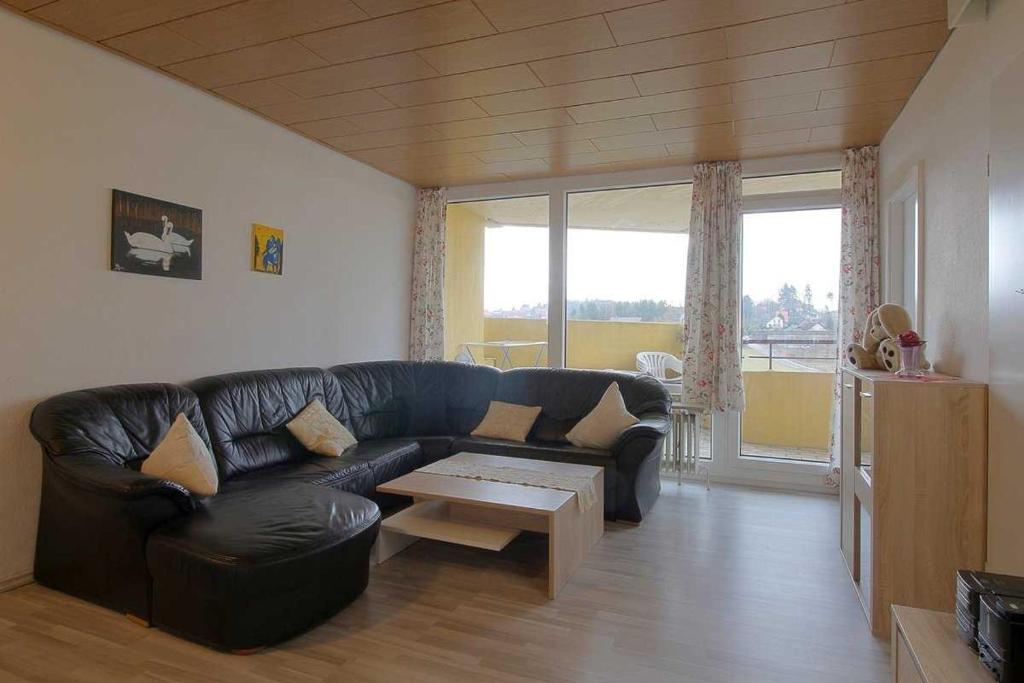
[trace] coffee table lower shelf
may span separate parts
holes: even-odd
[[[380,539],[376,548],[376,563],[382,563],[420,538],[442,541],[499,552],[520,534],[520,530],[465,521],[452,518],[449,503],[441,500],[428,500],[416,503],[382,521]]]

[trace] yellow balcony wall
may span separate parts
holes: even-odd
[[[567,321],[567,365],[574,368],[636,370],[636,355],[638,351],[660,351],[681,356],[680,325],[671,323],[601,321]]]
[[[484,337],[484,245],[485,223],[482,217],[457,204],[449,204],[447,208],[446,258],[445,269],[445,343],[444,358],[449,361],[454,359],[462,342],[470,340],[478,341]]]
[[[635,357],[638,350],[664,351],[679,356],[679,338],[680,328],[679,324],[661,323],[594,321],[572,320],[567,322],[567,366],[576,368],[636,370]],[[484,322],[485,341],[517,340],[547,341],[547,321],[534,319],[498,318],[486,318]],[[510,354],[516,366],[533,365],[536,357],[536,349],[515,349]],[[498,352],[488,348],[484,356],[496,360]],[[547,365],[547,352],[542,355],[541,364]]]
[[[769,371],[743,372],[746,401],[746,408],[742,420],[742,437],[744,442],[785,447],[827,449],[829,440],[832,395],[834,378],[833,373]]]

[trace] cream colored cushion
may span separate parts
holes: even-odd
[[[143,462],[141,472],[180,484],[196,495],[205,497],[215,495],[218,490],[218,477],[216,465],[210,452],[206,445],[184,414],[179,412],[171,427],[157,446]]]
[[[569,442],[579,447],[609,449],[615,444],[623,430],[640,421],[626,409],[617,381],[613,382],[606,390],[598,403],[590,413],[578,422],[566,436]]]
[[[354,437],[324,406],[318,399],[314,399],[291,421],[285,426],[307,450],[321,455],[335,457],[340,456],[344,450],[358,442]]]
[[[472,436],[503,439],[513,441],[524,442],[541,411],[541,407],[526,406],[496,401],[491,401],[485,417],[471,433]]]

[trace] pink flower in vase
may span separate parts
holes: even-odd
[[[925,343],[915,331],[909,330],[897,336],[897,343],[900,349],[901,364],[897,376],[917,378],[924,374],[921,369],[922,361],[922,351]]]
[[[913,330],[909,330],[897,336],[898,338],[898,345],[902,347],[912,347],[921,346],[923,342],[917,332]]]

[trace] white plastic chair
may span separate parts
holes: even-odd
[[[640,373],[648,375],[660,381],[676,400],[681,394],[682,360],[669,353],[657,351],[645,351],[637,353],[636,358],[637,369]],[[670,371],[673,375],[669,376]]]
[[[476,365],[477,363],[476,359],[466,345],[462,345],[454,358],[454,362],[470,365]]]
[[[643,351],[636,354],[637,370],[664,382],[679,383],[682,372],[682,360],[671,354],[658,351]],[[675,376],[669,377],[667,372],[673,372]]]

